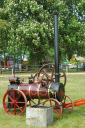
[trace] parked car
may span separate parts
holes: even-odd
[[[77,68],[77,65],[75,64],[68,64],[69,66],[69,68]]]
[[[78,68],[84,68],[84,67],[83,63],[82,63],[78,65]]]

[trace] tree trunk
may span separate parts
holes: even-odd
[[[4,59],[4,67],[6,70],[6,64],[5,53],[4,49],[3,47],[3,51]]]

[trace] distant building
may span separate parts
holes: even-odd
[[[6,66],[10,67],[10,66],[14,65],[14,61],[8,60],[5,61],[6,65]],[[1,61],[1,66],[4,66],[4,61]]]

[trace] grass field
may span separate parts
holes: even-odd
[[[21,128],[38,128],[36,127],[30,127],[26,125],[26,113],[27,112],[23,113],[23,115],[19,117],[11,116],[7,115],[3,108],[2,109],[2,105],[3,97],[8,87],[9,83],[9,78],[5,76],[5,79],[4,77],[0,77],[0,128],[18,128],[16,127]],[[74,100],[83,99],[85,98],[85,74],[68,74],[67,77],[67,81],[65,89],[65,94],[68,95],[74,102]],[[50,126],[47,128],[85,128],[85,116],[77,113],[76,112],[75,114],[73,110],[70,114],[66,114],[66,112],[63,113],[60,118],[56,121]],[[85,105],[81,105],[83,106],[78,106],[74,107],[74,111],[75,110],[78,112],[80,112],[85,114]],[[24,78],[28,78],[28,76],[24,76]],[[23,78],[23,76],[22,76],[19,78]]]

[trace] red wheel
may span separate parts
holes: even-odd
[[[71,113],[72,109],[73,111],[73,105],[74,107],[72,99],[68,96],[64,95],[64,100],[60,103],[62,103],[62,106],[63,110],[66,109],[66,113],[68,114]]]
[[[40,99],[35,99],[33,100],[31,99],[27,102],[30,102],[26,105],[28,106],[39,105],[40,103]]]
[[[51,63],[47,64],[41,67],[38,73],[38,77],[40,77],[41,73],[45,74],[47,78],[48,82],[48,83],[55,82],[55,65]],[[66,76],[64,70],[60,67],[59,69],[60,75],[58,76],[62,79],[60,80],[63,81],[63,85],[65,86],[66,82]]]
[[[40,83],[41,87],[46,87],[48,84],[48,77],[43,71],[38,77],[38,73],[35,75],[33,79],[33,83]]]
[[[3,98],[3,106],[7,114],[15,116],[19,116],[25,111],[27,102],[26,97],[22,91],[15,89],[10,89],[12,90],[8,90],[5,94]]]
[[[62,113],[62,107],[59,102],[60,101],[58,101],[54,99],[48,99],[44,101],[42,105],[49,106],[53,106],[53,114],[54,120],[58,120],[60,117]]]

